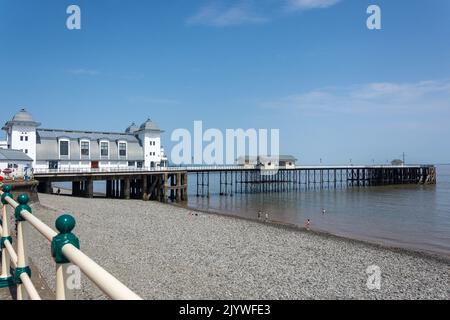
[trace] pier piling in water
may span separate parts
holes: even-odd
[[[207,196],[210,192],[209,176],[215,174],[219,177],[219,195],[224,196],[231,196],[235,193],[263,193],[286,192],[294,190],[308,190],[379,186],[409,184],[436,184],[436,170],[434,166],[337,166],[335,167],[300,167],[289,169],[281,169],[274,171],[241,168],[237,167],[232,169],[204,169],[200,168],[195,171],[197,179],[197,196]]]

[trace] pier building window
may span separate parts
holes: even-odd
[[[69,156],[69,141],[67,140],[60,140],[59,145],[60,149],[59,151],[60,156]]]
[[[58,169],[59,166],[58,161],[49,161],[49,169]]]
[[[101,148],[101,156],[104,157],[108,157],[109,155],[109,143],[107,142],[101,142],[100,146]]]
[[[81,151],[81,156],[90,156],[90,142],[88,141],[81,141],[80,145]]]
[[[128,164],[129,167],[135,167],[136,166],[136,162],[134,161],[129,161]]]
[[[122,157],[126,157],[127,155],[127,143],[123,142],[120,142],[119,145],[119,156]]]

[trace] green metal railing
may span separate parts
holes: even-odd
[[[91,259],[80,250],[80,241],[72,232],[76,224],[75,220],[71,215],[63,214],[56,220],[55,227],[60,232],[56,232],[32,214],[32,208],[28,205],[29,197],[24,194],[18,196],[16,201],[13,196],[9,185],[4,186],[0,183],[0,191],[2,214],[0,221],[0,235],[1,263],[0,288],[17,287],[17,300],[42,300],[31,280],[32,274],[28,262],[26,239],[25,235],[29,226],[33,227],[51,243],[51,254],[56,264],[56,300],[63,300],[73,299],[74,290],[80,289],[69,285],[72,274],[68,272],[72,266],[76,266],[101,290],[111,299],[120,300],[143,300],[141,298]],[[11,209],[17,227],[16,236],[16,248],[14,248],[9,226],[10,217],[7,213]]]

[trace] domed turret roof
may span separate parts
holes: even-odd
[[[40,123],[36,122],[33,118],[32,115],[23,108],[19,112],[15,114],[11,121],[8,121],[3,129],[10,127],[14,125],[19,125],[23,126],[36,127],[40,126]]]
[[[25,122],[34,122],[34,120],[32,116],[29,112],[26,111],[26,109],[22,109],[13,117],[12,121]]]
[[[146,130],[161,131],[158,125],[149,118],[149,119],[140,126],[140,130]]]
[[[137,131],[139,131],[139,127],[133,122],[125,131],[127,133],[133,133]]]

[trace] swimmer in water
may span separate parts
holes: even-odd
[[[310,230],[311,222],[310,218],[309,220],[308,218],[305,223],[305,226],[308,231]]]

